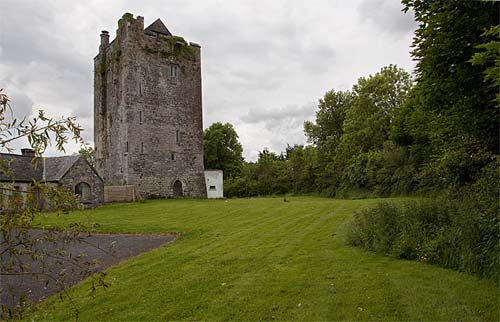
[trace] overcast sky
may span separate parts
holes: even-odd
[[[203,101],[204,129],[214,122],[231,122],[235,127],[244,149],[244,156],[249,161],[255,160],[259,151],[266,147],[277,152],[284,150],[287,144],[304,144],[303,121],[314,119],[318,99],[329,89],[342,90],[350,89],[359,77],[376,73],[382,67],[393,63],[411,72],[414,66],[409,53],[415,24],[412,15],[401,13],[402,6],[398,0],[302,0],[190,1],[186,0],[124,1],[87,0],[83,1],[54,1],[0,0],[0,85],[10,97],[17,116],[29,115],[40,109],[45,109],[51,117],[75,116],[85,129],[84,138],[91,144],[93,139],[93,57],[97,54],[100,30],[108,30],[114,39],[118,19],[126,12],[144,16],[146,26],[160,17],[173,34],[202,45]],[[68,152],[78,151],[77,145],[71,145]],[[24,142],[17,142],[15,147],[26,146]],[[54,149],[49,149],[47,155],[54,155]]]

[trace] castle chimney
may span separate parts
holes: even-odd
[[[23,148],[22,150],[21,148],[21,152],[22,156],[35,157],[35,151],[33,149],[27,148]]]
[[[109,32],[105,30],[103,30],[100,35],[100,39],[101,41],[100,45],[100,49],[103,49],[109,45]]]

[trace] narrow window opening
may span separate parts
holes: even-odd
[[[141,153],[144,153],[144,144],[145,143],[141,142]]]
[[[143,82],[139,81],[139,96],[142,96],[143,93],[142,88],[142,83]]]
[[[175,160],[175,156],[174,153],[171,153],[171,160],[174,161]]]
[[[129,151],[129,145],[128,140],[126,143],[125,152],[128,153]]]
[[[211,191],[215,191],[216,190],[216,186],[209,186],[209,190]]]
[[[178,130],[176,130],[176,142],[179,143],[180,143],[181,140],[180,135],[180,131]]]
[[[139,113],[139,123],[142,124],[143,120],[143,113],[141,110]]]
[[[170,65],[170,76],[176,78],[179,76],[179,66],[177,65]]]

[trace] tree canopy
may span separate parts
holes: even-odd
[[[226,178],[232,177],[240,173],[243,165],[243,155],[242,157],[243,148],[238,140],[238,136],[232,124],[228,123],[223,124],[219,122],[215,122],[204,131],[204,164],[206,169],[219,169],[223,170],[225,179]]]

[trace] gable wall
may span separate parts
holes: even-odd
[[[60,186],[74,193],[75,191],[75,187],[79,182],[84,182],[90,185],[91,189],[91,198],[87,205],[92,206],[96,206],[104,202],[104,184],[102,180],[83,158],[79,158],[70,169],[63,177],[59,182]]]

